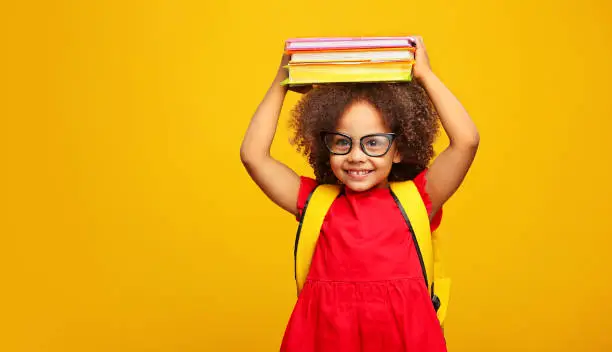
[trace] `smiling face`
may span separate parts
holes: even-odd
[[[385,124],[381,114],[369,103],[361,101],[351,104],[338,121],[335,131],[352,138],[352,148],[347,154],[343,155],[330,154],[330,166],[335,176],[347,187],[354,191],[365,191],[374,187],[387,187],[387,179],[393,164],[401,161],[401,157],[393,142],[385,154],[376,158],[367,154],[380,154],[370,152],[366,153],[361,149],[360,141],[362,137],[374,134],[388,133],[392,132]],[[381,150],[381,143],[385,144],[386,137],[369,137],[363,140],[363,144],[366,149],[372,151],[380,150],[384,152],[387,148],[383,145]],[[348,149],[346,139],[334,137],[334,146]]]

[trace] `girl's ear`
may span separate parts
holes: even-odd
[[[400,163],[402,160],[401,154],[400,154],[399,150],[396,149],[394,153],[393,159],[393,163]]]

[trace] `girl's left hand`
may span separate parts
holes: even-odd
[[[415,36],[416,44],[415,64],[413,69],[414,73],[414,77],[417,79],[421,79],[431,72],[431,68],[428,55],[423,40],[422,36]]]

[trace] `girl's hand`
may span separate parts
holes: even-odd
[[[290,55],[285,53],[284,53],[277,71],[276,79],[279,83],[283,81],[287,78],[288,78],[288,70],[284,67],[289,63],[290,59]]]
[[[288,78],[288,69],[284,67],[287,66],[290,60],[290,55],[285,53],[284,53],[281,60],[277,73],[275,80],[275,84],[279,84],[283,81]],[[302,86],[288,86],[288,89],[295,92],[304,94],[309,92],[312,88],[312,85],[306,85]]]
[[[414,77],[419,80],[423,78],[432,72],[430,64],[428,55],[423,40],[421,36],[414,37],[416,41],[416,45],[415,64],[413,69],[414,71]]]

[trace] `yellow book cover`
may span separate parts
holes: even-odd
[[[289,77],[281,84],[286,85],[298,85],[324,83],[359,82],[399,82],[412,81],[412,73],[413,61],[404,61],[406,62],[353,63],[333,63],[311,64],[292,64],[288,65],[288,69]]]

